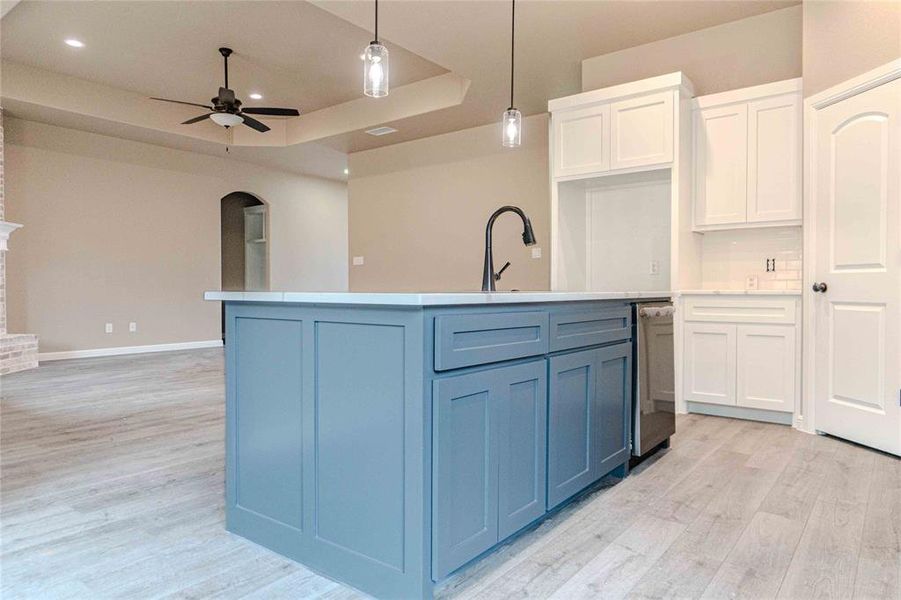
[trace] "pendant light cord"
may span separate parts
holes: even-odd
[[[514,75],[515,53],[515,0],[512,0],[511,29],[511,72],[510,95],[510,108],[514,108]]]
[[[375,29],[374,27],[375,41],[377,42],[379,41],[378,30],[378,0],[375,0]]]

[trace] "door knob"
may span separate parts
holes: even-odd
[[[824,282],[814,282],[812,288],[814,292],[817,292],[824,293],[827,291],[828,287],[826,283]]]

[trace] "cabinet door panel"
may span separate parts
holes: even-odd
[[[503,368],[503,380],[498,391],[499,409],[499,455],[500,459],[498,495],[499,513],[499,539],[503,539],[544,514],[546,507],[546,482],[547,390],[546,361],[540,361]]]
[[[610,130],[610,105],[603,105],[553,114],[554,145],[554,177],[562,177],[608,171],[610,162],[609,150]]]
[[[707,323],[686,323],[684,327],[684,394],[685,400],[728,405],[735,405],[736,359],[736,326],[731,324]]]
[[[747,222],[759,222],[797,220],[801,218],[801,102],[799,94],[788,94],[753,102],[748,105],[748,189]]]
[[[747,104],[739,104],[723,107],[716,107],[694,111],[695,184],[694,225],[710,225],[744,223],[746,219],[747,193]]]
[[[594,407],[597,390],[598,355],[594,349],[549,358],[548,463],[548,508],[552,508],[592,482],[594,474],[591,447],[592,432],[598,429],[598,414]]]
[[[438,380],[433,385],[433,578],[441,578],[495,544],[498,538],[497,484],[498,480],[497,425],[494,392],[498,369]]]
[[[795,356],[795,345],[796,329],[792,326],[740,325],[737,329],[737,405],[760,409],[790,412],[794,411],[796,361]]]
[[[598,408],[600,427],[597,431],[598,435],[593,445],[595,456],[596,478],[602,476],[629,458],[630,416],[626,407],[630,407],[632,399],[632,346],[630,341],[598,350],[599,360],[599,367],[597,371]]]
[[[611,134],[610,169],[631,168],[673,162],[673,125],[674,121],[673,92],[661,92],[613,103],[610,110]]]

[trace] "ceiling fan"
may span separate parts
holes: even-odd
[[[247,115],[286,116],[300,116],[298,109],[285,108],[251,107],[241,108],[242,102],[235,97],[235,92],[228,88],[228,58],[234,51],[229,48],[223,47],[218,50],[224,58],[224,70],[225,78],[224,87],[220,87],[217,96],[211,99],[212,105],[208,105],[154,97],[150,99],[161,101],[199,107],[212,111],[206,114],[186,120],[181,124],[193,124],[209,118],[217,124],[227,128],[243,123],[261,133],[271,130],[267,125]]]

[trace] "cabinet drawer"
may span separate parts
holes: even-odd
[[[796,324],[796,300],[792,298],[726,298],[714,296],[684,297],[685,314],[684,321],[780,324]]]
[[[551,313],[550,318],[550,352],[559,351],[629,339],[631,335],[631,308],[626,305],[587,311]]]
[[[462,314],[458,315],[442,315],[435,318],[435,343],[434,353],[435,371],[441,371],[544,354],[548,352],[548,313],[543,311],[530,312]]]

